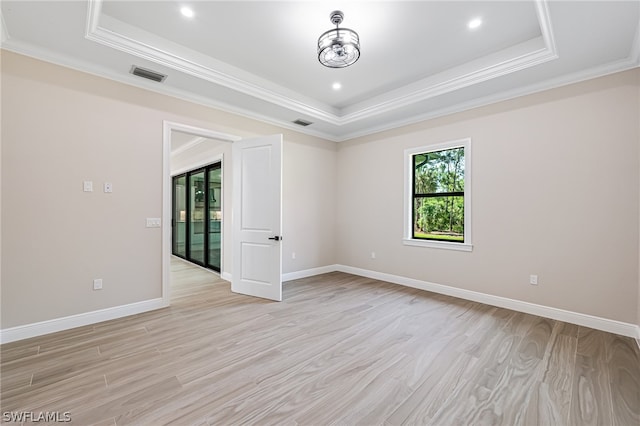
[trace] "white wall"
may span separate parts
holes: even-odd
[[[638,245],[639,151],[637,70],[553,90],[340,144],[338,155],[338,259],[346,265],[621,321],[634,324],[638,318]],[[439,143],[467,137],[472,138],[472,238],[474,246],[471,253],[403,245],[403,151],[407,148]],[[528,285],[530,273],[539,275],[539,286]],[[369,258],[372,251],[376,252],[376,259]]]
[[[336,264],[334,242],[326,229],[333,229],[333,215],[335,179],[336,152],[334,143],[61,67],[2,50],[2,254],[1,325],[3,329],[159,298],[161,294],[161,228],[145,228],[145,217],[162,217],[162,141],[163,119],[245,137],[284,133],[284,252],[294,249],[300,254],[295,262],[285,255],[283,272]],[[113,182],[114,193],[105,195],[101,190],[102,182]],[[94,193],[82,192],[83,180],[94,181]],[[92,291],[93,278],[104,279],[104,290]]]

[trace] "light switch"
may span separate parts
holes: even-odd
[[[86,192],[92,192],[93,190],[93,186],[92,181],[84,181],[83,184],[83,191]]]
[[[146,221],[146,227],[149,228],[157,228],[161,227],[161,218],[147,218]]]
[[[113,191],[112,183],[108,182],[105,182],[104,185],[104,192],[107,193],[112,193]]]
[[[94,279],[93,282],[93,289],[96,290],[101,290],[103,285],[103,280],[101,279]]]

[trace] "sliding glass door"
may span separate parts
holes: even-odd
[[[222,197],[221,174],[221,162],[208,167],[208,217],[209,223],[208,234],[208,246],[207,267],[219,271],[221,267],[221,228],[222,218],[221,201]]]
[[[203,265],[205,257],[205,240],[204,242],[205,230],[205,170],[203,169],[198,171],[192,172],[187,175],[189,183],[189,242],[189,257],[192,262]]]
[[[221,270],[222,189],[221,180],[221,163],[216,163],[206,167],[195,170],[173,177],[173,229],[172,240],[173,254],[197,264],[217,271]]]
[[[172,245],[174,254],[181,257],[186,257],[186,175],[178,176],[173,179],[173,238]]]

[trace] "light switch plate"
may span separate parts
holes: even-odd
[[[83,184],[83,191],[86,192],[92,192],[93,190],[93,186],[92,181],[84,181]]]
[[[147,218],[146,221],[146,227],[149,228],[157,228],[161,227],[161,218]]]

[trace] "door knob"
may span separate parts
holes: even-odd
[[[278,241],[282,240],[282,237],[281,236],[273,236],[275,237],[270,237],[267,239],[272,240]]]

